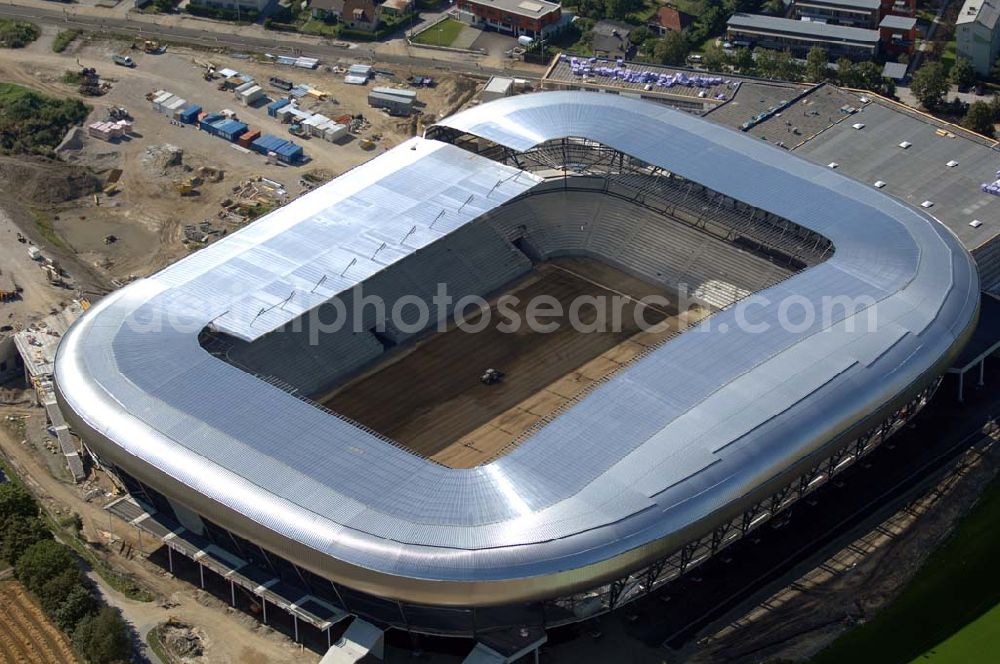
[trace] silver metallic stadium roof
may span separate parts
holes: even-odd
[[[364,216],[384,238],[401,238],[412,223],[428,224],[442,207],[453,210],[473,191],[479,214],[529,187],[534,179],[437,141],[416,138],[151,278],[135,282],[99,302],[65,335],[56,364],[57,391],[68,418],[93,449],[185,504],[311,569],[364,591],[415,602],[457,605],[496,604],[559,594],[631,568],[672,547],[758,489],[826,450],[830,441],[941,370],[974,325],[980,295],[974,263],[952,234],[930,217],[869,187],[755,139],[662,106],[607,94],[552,92],[503,99],[456,115],[441,124],[521,151],[547,140],[570,136],[590,138],[823,234],[837,247],[832,258],[768,289],[751,309],[726,309],[615,375],[512,452],[489,465],[470,469],[448,469],[415,457],[208,354],[198,345],[198,331],[209,323],[251,338],[261,331],[251,321],[259,307],[320,278],[318,269],[295,281],[317,258],[338,252],[339,225]],[[822,309],[826,296],[868,298],[878,325],[869,331],[867,311],[781,326],[789,301]],[[396,192],[413,203],[403,223],[387,221],[400,212],[396,196],[374,192]],[[295,235],[306,226],[325,250],[319,252]],[[393,178],[405,161],[408,176]],[[311,220],[339,220],[328,226]]]

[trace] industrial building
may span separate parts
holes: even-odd
[[[234,605],[243,594],[293,615],[295,628],[328,635],[334,625],[350,621],[345,638],[377,647],[382,628],[476,638],[469,661],[480,661],[506,633],[523,653],[538,648],[547,628],[582,621],[631,602],[685,574],[864,457],[921,409],[974,330],[981,300],[976,264],[957,238],[929,215],[835,169],[800,158],[767,140],[656,104],[609,94],[553,92],[504,98],[460,113],[208,247],[101,300],[65,335],[55,363],[55,390],[66,418],[99,462],[129,491],[118,513],[162,541],[170,556],[194,560],[201,574],[228,584]],[[547,417],[536,417],[517,433],[486,431],[478,453],[457,439],[393,439],[375,412],[357,419],[325,405],[364,376],[389,379],[401,350],[415,361],[460,363],[471,376],[428,372],[418,380],[471,380],[480,406],[441,413],[452,421],[512,413],[478,377],[482,346],[426,357],[413,343],[434,338],[433,321],[413,328],[360,313],[312,343],[309,336],[360,288],[393,304],[404,296],[428,302],[440,282],[458,296],[493,293],[538,275],[564,275],[552,262],[573,257],[654,289],[692,288],[709,317],[687,332],[668,335],[613,364]],[[779,313],[789,297],[817,308],[826,297],[851,297],[864,306],[788,326]],[[740,323],[740,303],[755,294],[752,331]],[[405,400],[423,397],[411,378],[394,384]]]

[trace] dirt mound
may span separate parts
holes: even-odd
[[[98,180],[87,168],[42,158],[21,157],[0,157],[0,191],[6,192],[20,202],[32,205],[51,205],[61,203],[92,194],[97,190]]]
[[[204,650],[200,634],[196,629],[187,624],[172,620],[162,625],[160,637],[164,648],[173,656],[183,661],[188,661],[202,657]]]
[[[152,172],[162,175],[166,175],[169,170],[183,167],[183,163],[184,151],[179,147],[171,144],[149,145],[143,153],[141,157],[141,164]]]

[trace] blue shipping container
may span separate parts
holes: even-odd
[[[194,124],[197,120],[198,115],[203,109],[197,105],[193,105],[182,111],[180,115],[180,120],[187,124]]]
[[[215,135],[230,141],[234,141],[242,134],[247,131],[248,127],[245,123],[230,119],[218,122],[213,125]]]
[[[267,109],[268,115],[272,117],[276,117],[277,111],[287,105],[291,102],[287,98],[283,98],[274,101],[267,105]]]
[[[272,151],[276,152],[279,149],[288,143],[288,141],[272,135],[264,135],[251,143],[251,148],[262,154],[266,154]]]
[[[295,143],[290,142],[276,150],[277,155],[279,160],[288,163],[295,163],[302,159],[303,152],[303,148]]]
[[[223,116],[218,113],[210,113],[201,120],[199,124],[200,129],[214,134],[213,123],[218,122]]]

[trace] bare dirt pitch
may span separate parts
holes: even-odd
[[[60,662],[69,664],[77,661],[65,636],[45,617],[40,608],[17,581],[9,580],[0,583],[0,662],[7,664],[32,664],[40,662]]]
[[[556,412],[649,348],[675,333],[682,321],[708,313],[698,310],[679,317],[674,294],[607,265],[587,259],[562,259],[540,265],[491,303],[492,322],[482,332],[470,333],[456,326],[427,338],[322,398],[322,404],[397,441],[415,453],[456,469],[478,466],[512,449],[524,432]],[[543,294],[559,301],[565,316],[538,320],[558,322],[558,328],[549,332],[532,331],[523,325],[514,333],[498,328],[497,299],[514,295],[519,300],[512,308],[523,321],[530,300]],[[601,331],[577,331],[569,322],[570,303],[582,295],[608,298]],[[600,320],[597,307],[580,306],[578,321],[589,326]],[[506,374],[499,384],[484,385],[479,378],[490,367]],[[668,305],[643,305],[637,301],[653,294],[668,299]],[[611,326],[616,308],[620,312],[621,326]],[[637,320],[636,309],[642,307],[645,315]],[[473,325],[480,317],[468,317]]]

